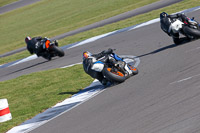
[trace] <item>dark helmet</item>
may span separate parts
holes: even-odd
[[[161,19],[167,17],[169,15],[165,12],[161,12],[163,13],[160,13],[160,17]]]
[[[28,35],[25,39],[25,41],[26,43],[31,40],[31,37],[29,36]]]
[[[90,52],[86,51],[84,52],[83,53],[83,59],[86,59],[92,55]]]

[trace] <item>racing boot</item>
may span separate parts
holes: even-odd
[[[102,85],[106,86],[108,82],[108,80],[104,78],[104,80],[103,78],[101,82],[102,84]]]
[[[51,56],[50,54],[45,52],[46,53],[43,53],[42,57],[43,57],[49,61],[50,61],[52,57]]]

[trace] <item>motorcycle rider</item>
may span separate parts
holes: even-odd
[[[108,62],[116,66],[126,75],[130,74],[133,75],[134,75],[133,71],[128,68],[130,67],[125,67],[125,63],[126,64],[120,57],[118,57],[112,58],[114,57],[107,56],[113,53],[113,49],[108,48],[110,49],[106,50],[105,50],[97,54],[91,54],[91,53],[87,51],[83,52],[83,65],[84,71],[92,77],[97,79],[104,85],[106,85],[108,83],[107,79],[103,77],[102,71],[104,67],[104,63]],[[117,58],[118,58],[117,61],[115,58]]]
[[[48,39],[49,38],[44,37],[46,38],[42,38],[41,36],[30,38],[32,37],[28,36],[25,38],[25,42],[27,45],[27,49],[30,53],[31,54],[35,53],[38,57],[40,56],[44,56],[45,58],[45,54],[43,46],[44,41]],[[56,39],[54,42],[57,47],[58,45],[58,43]],[[46,58],[48,58],[47,56]]]
[[[187,16],[184,16],[186,15],[182,13],[178,13],[173,15],[169,15],[165,12],[161,12],[163,13],[160,13],[160,22],[161,26],[160,24],[162,30],[170,36],[172,36],[173,39],[175,43],[178,43],[176,44],[180,43],[179,34],[179,32],[176,32],[176,33],[172,31],[172,24],[178,19],[182,22],[189,22],[189,20]]]
[[[104,57],[106,58],[104,59],[107,60],[107,57],[105,57],[107,54],[110,54],[114,51],[111,49],[106,50],[108,51],[103,51],[97,54],[91,54],[91,53],[87,51],[83,52],[83,67],[85,72],[92,77],[99,80],[103,85],[106,85],[108,81],[105,79],[103,75],[100,71],[103,69],[104,65],[105,64],[101,64],[103,63],[99,61],[98,60]]]

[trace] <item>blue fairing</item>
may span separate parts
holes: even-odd
[[[123,61],[119,56],[114,53],[110,56],[114,57],[117,61]]]
[[[93,63],[95,64],[97,63],[104,64],[103,62],[99,61],[95,62]]]

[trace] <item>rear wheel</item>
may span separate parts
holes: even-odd
[[[119,71],[113,71],[112,68],[106,67],[103,69],[103,75],[109,80],[113,82],[117,82],[120,83],[125,81],[126,79],[125,75],[121,72]]]

